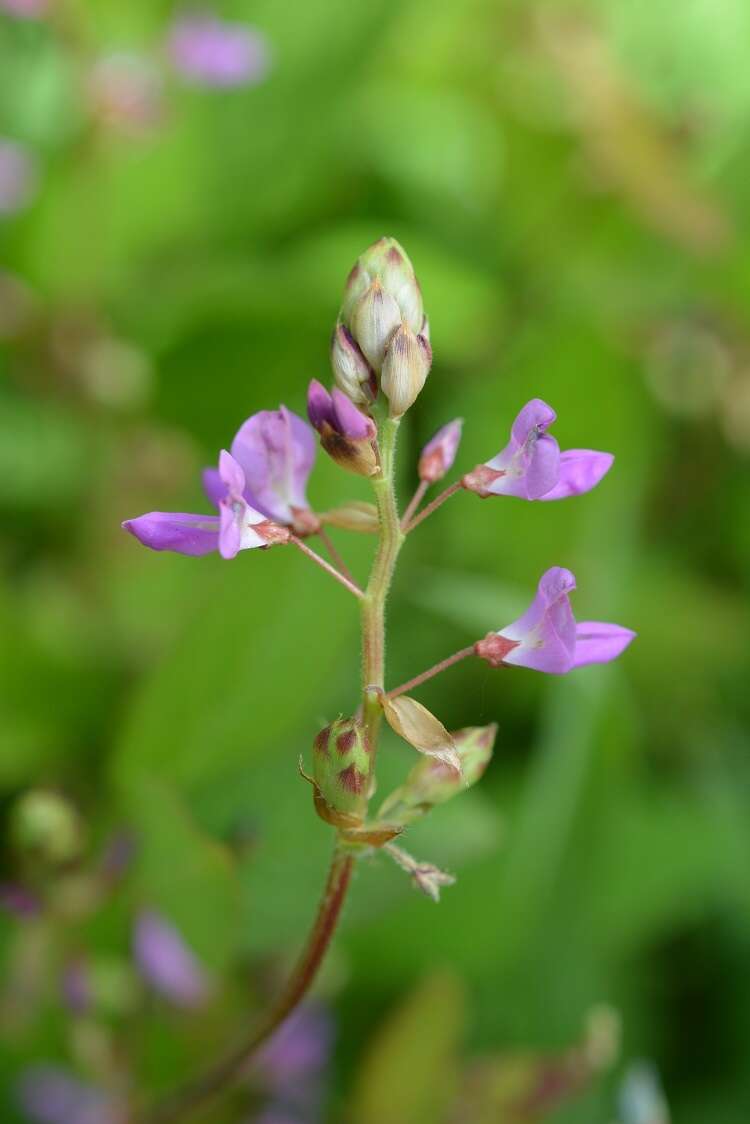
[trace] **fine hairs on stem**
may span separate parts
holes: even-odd
[[[386,608],[397,562],[406,537],[461,489],[483,498],[509,496],[528,501],[564,500],[595,488],[612,466],[612,455],[584,448],[562,453],[549,431],[557,415],[542,399],[532,398],[517,414],[506,446],[421,506],[428,490],[452,469],[461,439],[461,418],[447,422],[423,449],[417,467],[419,483],[401,519],[396,492],[396,452],[400,422],[423,389],[432,363],[428,323],[413,265],[395,238],[382,238],[363,253],[350,271],[330,350],[335,385],[331,391],[314,379],[308,389],[307,409],[310,425],[285,407],[252,415],[206,475],[218,515],[152,512],[124,522],[123,527],[147,547],[195,555],[215,551],[228,560],[247,550],[291,545],[359,601],[361,629],[360,701],[323,728],[313,740],[310,776],[313,809],[334,831],[333,854],[320,905],[291,975],[267,1011],[198,1077],[153,1107],[134,1109],[128,1120],[151,1124],[184,1120],[238,1081],[254,1054],[307,995],[334,934],[358,858],[378,852],[390,858],[419,891],[435,902],[455,877],[393,843],[410,824],[479,781],[492,755],[497,726],[468,726],[452,733],[410,692],[472,655],[496,668],[517,666],[557,675],[619,657],[635,636],[629,628],[597,621],[576,623],[570,601],[576,579],[570,571],[554,564],[541,575],[533,602],[514,621],[494,630],[389,691],[386,686]],[[307,499],[306,490],[315,455],[315,431],[323,450],[344,471],[365,477],[372,488],[372,505],[353,500],[341,526],[377,535],[372,566],[364,588],[358,584]],[[373,814],[371,806],[383,719],[415,752],[413,769]],[[322,558],[305,539],[318,533],[331,561]]]

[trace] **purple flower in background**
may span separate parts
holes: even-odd
[[[265,77],[269,68],[269,54],[265,37],[248,25],[224,21],[209,13],[186,14],[180,16],[173,22],[168,41],[168,52],[174,68],[188,80],[199,85],[219,87],[231,87],[257,83]]]
[[[268,1093],[268,1102],[263,1113],[256,1121],[266,1121],[270,1124],[310,1124],[317,1119],[323,1093],[322,1078],[330,1057],[333,1041],[333,1027],[331,1017],[320,1005],[310,1004],[297,1009],[282,1025],[256,1057],[251,1074]]]
[[[419,459],[418,470],[420,479],[428,483],[435,483],[444,477],[454,463],[461,438],[463,419],[455,419],[442,427],[424,447]]]
[[[37,1124],[125,1124],[125,1109],[110,1095],[71,1076],[67,1071],[53,1066],[39,1065],[26,1070],[18,1083],[17,1094],[19,1104],[25,1114]]]
[[[81,958],[69,961],[64,968],[62,978],[62,993],[65,1004],[73,1012],[79,1014],[84,1012],[89,1008],[92,998],[90,977],[86,962]]]
[[[206,480],[207,490],[219,509],[219,516],[188,513],[151,512],[137,518],[123,522],[122,526],[145,545],[154,550],[168,550],[197,557],[216,550],[226,559],[231,559],[241,550],[263,547],[288,541],[289,531],[268,519],[247,502],[245,475],[242,468],[230,453],[223,449],[220,455],[218,472]]]
[[[12,883],[0,884],[0,907],[18,919],[27,919],[38,915],[41,910],[41,903],[35,895],[20,884]]]
[[[30,152],[22,145],[9,139],[0,138],[0,217],[13,214],[23,209],[30,200],[36,188],[37,178],[35,164]]]
[[[0,0],[0,8],[12,15],[20,18],[33,19],[38,18],[45,14],[49,6],[49,0]]]
[[[316,457],[316,444],[313,432],[306,422],[282,405],[278,411],[262,411],[253,415],[242,424],[231,445],[231,454],[244,472],[246,483],[245,497],[248,503],[271,519],[282,524],[293,525],[302,513],[310,511],[305,489]],[[218,473],[213,468],[204,471],[204,485],[210,498],[214,497],[219,486]]]
[[[637,634],[619,625],[600,622],[575,622],[568,595],[576,588],[575,576],[568,570],[560,567],[552,567],[540,579],[537,594],[528,610],[516,621],[495,633],[491,633],[475,646],[475,653],[493,666],[517,665],[552,674],[563,674],[575,668],[589,664],[609,662],[621,654]]]
[[[150,910],[141,913],[136,921],[133,941],[134,955],[141,973],[154,989],[177,1006],[190,1008],[202,1005],[208,999],[209,985],[204,970],[175,927],[154,911]]]
[[[499,454],[464,477],[463,486],[483,497],[494,495],[510,495],[529,500],[556,500],[587,492],[596,486],[612,465],[614,457],[608,453],[579,449],[561,453],[557,441],[546,432],[556,418],[555,412],[540,399],[533,399],[524,406],[513,423],[510,441]]]

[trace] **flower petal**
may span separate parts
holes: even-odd
[[[227,491],[234,497],[242,497],[246,486],[246,478],[242,467],[235,457],[226,450],[221,450],[219,458],[219,476],[226,486]]]
[[[576,449],[562,452],[559,465],[558,481],[552,489],[538,498],[544,500],[557,500],[584,493],[594,488],[611,468],[614,458],[611,453]]]
[[[226,497],[226,486],[222,480],[218,469],[211,467],[206,467],[202,473],[202,481],[204,492],[211,503],[218,508],[220,501]]]
[[[524,445],[535,428],[539,434],[543,434],[555,421],[557,416],[555,412],[549,405],[539,398],[535,398],[526,403],[517,416],[512,426],[511,435],[512,440],[519,446]]]
[[[320,430],[324,423],[334,426],[335,422],[331,396],[325,387],[318,380],[312,379],[308,388],[307,404],[308,416],[311,423],[316,430]]]
[[[574,660],[574,668],[594,663],[605,663],[617,658],[629,645],[636,636],[635,632],[622,626],[597,621],[577,622],[576,631],[576,642]]]
[[[575,578],[571,571],[561,567],[553,567],[544,574],[540,580],[536,597],[527,611],[515,622],[499,631],[500,636],[516,641],[518,645],[504,657],[504,662],[553,674],[563,674],[572,669],[576,645],[576,626],[569,600],[569,593],[575,589]]]
[[[83,1082],[61,1067],[41,1064],[24,1070],[18,1083],[17,1093],[20,1104],[28,1118],[40,1124],[115,1124],[122,1122],[124,1107],[106,1092]]]
[[[316,444],[313,433],[305,421],[282,406],[278,411],[260,411],[246,420],[236,435],[232,444],[232,454],[243,468],[246,480],[245,498],[269,517],[286,524],[294,521],[294,509],[307,509],[306,486],[316,453]]]
[[[336,430],[344,436],[352,440],[359,440],[372,439],[375,435],[376,430],[372,419],[360,411],[343,392],[335,387],[332,392],[332,403]]]
[[[433,483],[441,479],[451,468],[455,460],[461,437],[463,419],[458,418],[441,427],[434,436],[423,448],[419,461],[419,475],[421,480]]]
[[[137,917],[133,941],[135,959],[142,974],[155,989],[178,1006],[195,1007],[204,1002],[208,993],[208,983],[202,967],[184,941],[177,929],[154,911],[144,911]]]
[[[191,556],[200,556],[218,549],[220,522],[218,516],[184,513],[161,512],[157,511],[145,514],[137,518],[123,522],[122,527],[136,537],[144,545],[156,551],[167,550]]]

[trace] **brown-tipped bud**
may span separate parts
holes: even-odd
[[[399,307],[394,297],[384,290],[377,277],[362,296],[353,309],[349,327],[352,335],[370,365],[379,373],[385,357],[386,349],[394,333],[401,323],[401,315]]]
[[[331,346],[331,362],[336,384],[354,404],[368,406],[374,399],[377,392],[377,385],[374,372],[351,334],[342,322],[338,321],[332,337]]]
[[[459,418],[448,423],[440,429],[424,448],[420,456],[418,467],[419,476],[422,481],[431,484],[441,480],[452,466],[455,460],[460,441],[463,421]]]
[[[377,533],[379,529],[379,519],[377,509],[374,504],[364,501],[351,501],[351,502],[328,512],[323,513],[320,517],[321,522],[334,527],[359,533]]]
[[[418,762],[408,775],[403,785],[390,794],[379,811],[379,817],[386,817],[396,823],[408,823],[420,817],[436,805],[442,804],[479,781],[491,759],[497,730],[496,723],[483,727],[468,727],[451,734],[461,766],[460,773],[443,761],[430,758]]]
[[[366,809],[370,772],[370,753],[364,726],[354,718],[339,718],[323,729],[315,739],[313,753],[313,780],[317,790],[328,808],[334,813],[340,813],[347,817],[363,818]]]
[[[441,722],[423,705],[410,697],[402,695],[394,699],[384,696],[382,700],[383,709],[386,719],[393,730],[421,753],[445,763],[460,775],[460,762],[453,739]]]
[[[404,321],[393,335],[387,347],[381,374],[381,387],[389,402],[389,415],[393,418],[400,418],[416,399],[423,387],[430,369],[432,356],[429,344],[424,338],[415,334]]]

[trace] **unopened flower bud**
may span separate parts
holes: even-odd
[[[338,386],[351,401],[358,405],[367,405],[373,401],[377,392],[377,385],[374,372],[348,329],[339,321],[334,331],[331,344],[331,362],[335,380]]]
[[[65,798],[52,791],[39,789],[30,791],[20,798],[12,812],[11,829],[12,839],[18,850],[31,859],[53,864],[63,864],[75,860],[81,853],[84,837],[83,826],[75,809]]]
[[[342,312],[344,318],[350,315],[357,301],[372,281],[377,280],[383,288],[397,303],[401,317],[415,333],[420,332],[423,324],[424,314],[421,292],[412,264],[405,251],[396,239],[389,237],[382,237],[365,251],[360,257],[348,280]]]
[[[392,418],[401,417],[416,399],[423,387],[431,366],[432,354],[429,343],[422,337],[415,334],[405,321],[394,334],[388,345],[381,373],[381,387],[389,402],[389,413]]]
[[[321,514],[320,519],[322,523],[341,529],[362,533],[377,533],[379,528],[379,518],[376,506],[366,501],[351,501],[350,503]]]
[[[400,310],[395,298],[384,290],[379,280],[375,279],[353,309],[350,326],[351,333],[365,357],[376,372],[380,372],[388,345],[394,333],[402,322]]]
[[[311,380],[308,392],[308,415],[311,423],[320,435],[323,448],[334,461],[342,467],[356,474],[370,476],[377,472],[379,465],[374,443],[377,432],[375,424],[372,419],[360,411],[340,389],[335,387],[331,395],[317,380]]]
[[[463,419],[455,419],[441,428],[427,444],[422,451],[418,467],[419,476],[422,481],[432,484],[442,479],[452,466],[455,460],[461,437]]]
[[[336,720],[322,730],[315,739],[313,753],[313,781],[327,808],[334,814],[341,814],[345,817],[362,817],[366,809],[370,772],[370,754],[365,729],[356,718],[342,718]]]
[[[492,724],[484,727],[471,727],[462,729],[451,734],[461,767],[460,772],[442,760],[430,758],[419,761],[410,772],[403,785],[390,794],[379,811],[379,817],[405,824],[422,816],[434,806],[444,803],[480,780],[491,758],[498,725]]]

